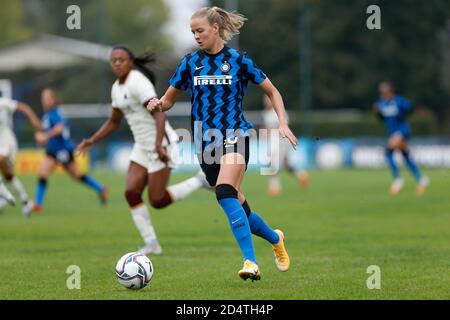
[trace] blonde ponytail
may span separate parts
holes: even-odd
[[[240,33],[239,30],[244,24],[247,19],[242,15],[238,13],[234,12],[229,12],[221,8],[217,7],[205,7],[200,9],[192,15],[191,19],[202,17],[206,17],[208,21],[211,25],[217,23],[219,27],[220,36],[225,43],[229,41],[236,35]]]

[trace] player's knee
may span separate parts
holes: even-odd
[[[165,207],[164,203],[163,198],[156,199],[154,198],[150,198],[150,204],[153,208],[157,209],[161,209]]]
[[[167,191],[162,195],[149,194],[149,201],[152,207],[156,209],[161,209],[166,207],[170,204],[172,203],[172,199]]]
[[[390,139],[387,144],[387,148],[390,149],[395,149],[395,140],[391,139]]]
[[[221,184],[216,186],[216,195],[217,201],[228,198],[234,198],[238,199],[238,191],[232,186],[228,184]]]
[[[395,138],[391,140],[389,144],[389,147],[393,149],[400,149],[402,146],[403,142],[402,138]]]
[[[142,203],[143,203],[142,196],[140,193],[135,192],[132,190],[126,190],[124,194],[127,201],[130,207],[134,207]]]

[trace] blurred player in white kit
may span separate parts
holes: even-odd
[[[295,170],[289,163],[289,153],[290,149],[289,142],[284,139],[282,139],[278,136],[273,136],[270,134],[270,130],[277,130],[279,127],[278,119],[277,115],[272,107],[270,99],[264,94],[263,101],[264,108],[263,115],[264,126],[266,130],[267,128],[270,139],[269,150],[269,154],[271,166],[278,162],[280,168],[283,168],[297,177],[300,187],[305,188],[308,186],[309,176],[305,170]],[[269,176],[269,182],[267,192],[269,196],[276,196],[280,194],[282,190],[281,179],[280,181],[279,170],[277,173]]]
[[[178,148],[177,144],[178,136],[163,113],[150,114],[145,107],[151,98],[156,97],[156,93],[153,84],[155,80],[153,72],[149,67],[154,61],[153,55],[147,52],[137,57],[127,46],[119,45],[113,48],[110,58],[110,66],[117,79],[111,89],[112,107],[111,116],[100,129],[90,137],[82,141],[77,148],[79,152],[86,153],[94,144],[108,136],[120,125],[122,119],[125,118],[133,134],[134,144],[130,159],[126,182],[126,189],[124,195],[130,208],[133,220],[145,244],[139,249],[139,253],[149,255],[157,255],[162,253],[162,249],[153,226],[148,209],[143,199],[144,188],[148,188],[148,198],[152,207],[156,209],[164,208],[187,197],[193,192],[201,188],[210,189],[206,179],[201,171],[195,176],[176,184],[168,186],[171,170],[176,167],[176,163],[178,159]]]
[[[18,148],[17,139],[13,131],[13,116],[16,111],[23,113],[34,127],[36,131],[41,131],[41,126],[40,121],[29,105],[22,102],[17,101],[4,97],[0,97],[0,170],[3,176],[0,179],[0,211],[4,209],[8,204],[14,205],[16,201],[3,182],[2,178],[8,183],[19,198],[21,203],[24,216],[29,217],[33,204],[20,180],[14,174],[13,168]]]

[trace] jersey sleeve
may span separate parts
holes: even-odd
[[[406,115],[412,112],[412,103],[407,99],[403,97],[400,97],[399,100],[399,106],[401,110],[402,114]]]
[[[49,119],[50,118],[51,127],[53,127],[59,124],[64,124],[64,120],[60,111],[61,110],[53,110],[55,111],[51,112]]]
[[[246,53],[244,53],[242,59],[242,69],[244,78],[249,80],[258,85],[262,83],[267,77],[261,69],[259,69],[252,59],[250,59]]]
[[[135,78],[132,84],[131,90],[133,95],[138,99],[141,104],[143,104],[147,102],[151,99],[157,96],[154,86],[150,80],[145,76],[141,73],[137,71],[135,71],[137,76]]]
[[[185,90],[189,87],[190,81],[190,70],[188,62],[188,56],[185,56],[182,60],[175,73],[169,81],[169,86],[171,86],[177,89],[181,90]]]
[[[114,85],[111,90],[111,105],[114,109],[115,106],[116,108],[117,106],[114,93]]]
[[[13,113],[17,110],[18,102],[18,101],[7,98],[4,98],[0,97],[0,105],[4,105],[9,112]]]
[[[18,101],[14,100],[10,100],[9,107],[9,108],[11,112],[15,112],[17,109],[18,105]]]
[[[112,86],[111,93],[111,105],[112,109],[121,109],[118,106],[116,98],[116,92],[117,90],[116,83]]]

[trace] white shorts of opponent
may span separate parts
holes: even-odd
[[[17,141],[14,136],[13,136],[9,134],[2,135],[4,134],[0,134],[0,155],[6,157],[9,161],[12,165],[15,161],[18,148]]]
[[[149,150],[143,147],[138,144],[134,144],[130,157],[130,161],[134,162],[139,165],[147,169],[148,173],[154,173],[166,167],[173,169],[176,168],[176,165],[179,161],[179,151],[178,146],[176,142],[172,142],[172,143],[165,146],[170,160],[166,163],[160,160],[158,154],[155,150]]]

